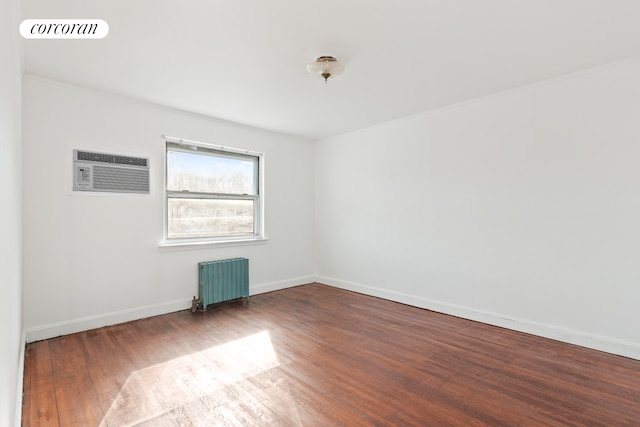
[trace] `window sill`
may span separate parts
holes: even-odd
[[[267,244],[268,240],[267,238],[252,238],[250,239],[245,239],[209,241],[163,241],[159,243],[158,247],[161,252],[206,249],[236,246],[255,245]]]

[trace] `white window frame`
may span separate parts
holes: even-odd
[[[257,152],[183,139],[165,136],[164,187],[164,239],[159,246],[183,246],[232,243],[253,242],[266,240],[264,229],[264,175],[265,153]],[[179,191],[170,191],[167,186],[168,180],[168,169],[167,160],[169,151],[176,151],[197,154],[198,152],[215,156],[243,159],[249,157],[257,158],[257,172],[254,176],[256,191],[256,195],[244,195],[217,193],[194,193]],[[168,238],[168,207],[170,198],[193,197],[194,195],[201,198],[223,200],[245,200],[252,199],[254,203],[254,230],[253,234],[218,236]]]

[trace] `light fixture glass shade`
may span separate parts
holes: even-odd
[[[336,76],[341,74],[344,70],[344,65],[338,62],[335,57],[327,56],[321,56],[311,63],[307,64],[307,69],[310,74],[323,78],[326,82],[328,78]]]

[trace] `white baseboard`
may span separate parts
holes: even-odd
[[[272,282],[251,286],[250,293],[254,295],[284,289],[309,283],[317,282],[343,289],[352,291],[463,318],[556,340],[640,360],[640,344],[586,333],[556,326],[484,311],[384,289],[323,276],[302,276],[282,281]],[[25,329],[23,342],[32,342],[106,326],[187,309],[191,307],[191,298],[135,308]],[[21,360],[24,360],[24,345],[22,351]],[[22,384],[20,382],[20,396]]]
[[[191,307],[191,298],[132,308],[130,309],[107,313],[45,325],[29,328],[27,330],[27,342],[31,342],[84,331],[110,325],[118,324],[153,316],[169,313],[186,309]]]
[[[191,308],[191,297],[158,304],[137,307],[125,310],[107,313],[34,327],[26,328],[26,342],[32,342],[102,327],[169,313]],[[304,276],[286,280],[250,286],[250,294],[253,295],[287,288],[313,282],[316,278],[313,276]]]
[[[323,276],[319,276],[315,278],[317,282],[331,286],[393,301],[458,317],[535,335],[555,340],[627,357],[640,360],[640,344],[591,334],[552,325],[527,320],[452,304],[412,295],[396,292],[389,290]]]
[[[316,281],[316,276],[302,276],[291,279],[283,281],[273,282],[258,285],[254,286],[251,286],[250,291],[251,295],[255,295],[279,290],[306,284],[312,283]]]
[[[16,396],[15,421],[15,427],[21,427],[22,423],[23,390],[24,382],[24,364],[25,358],[26,336],[26,331],[23,330],[21,337],[20,344],[19,364],[18,369],[18,376]]]

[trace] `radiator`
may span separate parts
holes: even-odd
[[[248,259],[244,258],[229,259],[205,262],[198,263],[199,273],[199,284],[198,288],[199,292],[200,304],[205,311],[208,305],[212,304],[244,297],[249,300],[249,286]]]

